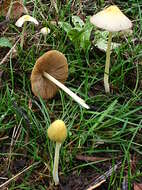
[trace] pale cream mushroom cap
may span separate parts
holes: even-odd
[[[132,23],[121,11],[116,5],[111,5],[113,6],[108,7],[94,15],[90,18],[90,22],[96,26],[100,28],[104,29],[110,32],[117,32],[122,30],[126,30],[132,27]]]
[[[36,25],[40,24],[39,23],[35,18],[29,15],[24,15],[22,16],[16,21],[15,25],[18,27],[22,27],[25,22],[31,22],[35,24]]]
[[[61,120],[57,120],[53,122],[49,127],[47,131],[47,132],[49,139],[58,143],[64,143],[62,142],[66,139],[67,135],[67,129],[65,123]]]
[[[45,36],[46,36],[50,33],[50,29],[46,27],[42,27],[44,28],[41,28],[40,33],[41,33]]]

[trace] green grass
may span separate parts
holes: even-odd
[[[115,2],[133,22],[133,34],[123,39],[116,37],[117,41],[122,43],[122,46],[113,51],[111,58],[110,81],[113,92],[109,95],[104,94],[103,80],[103,76],[105,60],[105,53],[100,51],[91,44],[90,50],[84,53],[83,50],[76,49],[63,30],[49,21],[55,21],[55,10],[50,5],[50,1],[46,2],[38,1],[26,1],[26,6],[30,8],[30,13],[40,21],[40,26],[36,27],[28,25],[26,39],[23,51],[17,45],[17,56],[6,61],[1,67],[3,71],[2,84],[0,92],[0,176],[8,179],[30,165],[35,162],[40,162],[35,166],[22,175],[15,181],[8,184],[9,190],[20,189],[32,190],[36,189],[43,190],[50,188],[54,189],[53,185],[52,174],[54,151],[55,144],[50,141],[47,137],[47,129],[52,121],[59,119],[63,119],[67,126],[68,130],[68,136],[61,149],[59,173],[63,181],[68,180],[68,176],[75,175],[78,177],[88,175],[88,185],[94,177],[94,180],[120,161],[121,165],[118,170],[111,175],[107,180],[105,188],[113,190],[121,189],[125,176],[128,182],[128,190],[132,189],[133,183],[141,181],[142,177],[142,91],[142,17],[141,13],[142,7],[142,3],[139,1],[132,0],[127,3],[119,0]],[[35,98],[31,90],[30,75],[37,58],[45,52],[52,49],[60,50],[67,57],[69,68],[69,76],[66,85],[84,99],[91,108],[88,110],[82,108],[67,95],[63,91],[59,90],[55,97],[47,102],[41,99]],[[60,21],[65,21],[71,24],[71,16],[77,14],[79,5],[79,1],[77,1],[71,10],[72,0],[67,3],[58,5],[59,9],[59,14],[56,19]],[[85,16],[92,15],[100,10],[107,5],[109,5],[107,1],[84,2],[80,14]],[[11,21],[6,32],[0,36],[15,38],[21,31],[14,26],[14,22]],[[111,158],[108,160],[89,162],[77,160],[76,156],[81,154],[85,156]],[[51,29],[51,33],[47,37],[46,44],[41,36],[36,35],[43,26],[47,26]],[[12,138],[15,141],[12,147],[10,167],[7,171],[8,161]],[[1,54],[1,60],[9,50],[0,48]],[[131,161],[134,156],[136,157],[135,169],[131,165]],[[14,128],[18,130],[16,137],[12,136]],[[7,181],[0,178],[1,184]],[[93,31],[91,37],[94,38]]]

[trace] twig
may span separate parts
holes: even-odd
[[[97,178],[94,182],[89,185],[90,186],[85,189],[86,190],[92,190],[97,187],[99,186],[97,185],[101,186],[100,185],[105,182],[108,177],[111,176],[112,172],[116,171],[118,167],[121,163],[120,161],[119,163],[112,167],[106,172],[102,175]]]
[[[1,22],[0,23],[0,27],[4,25],[9,23],[11,21],[9,20],[5,20]]]
[[[20,40],[20,37],[13,46],[5,56],[0,63],[1,66],[6,60],[7,60],[9,56],[12,52],[16,46],[17,44]]]
[[[0,188],[3,188],[8,185],[11,181],[15,179],[25,172],[29,170],[31,168],[39,164],[41,162],[37,162],[29,166],[22,171],[17,174],[2,184],[1,183]]]
[[[9,136],[3,136],[5,137],[1,137],[0,140],[1,141],[9,138]]]
[[[17,128],[17,126],[14,127],[11,141],[10,146],[9,156],[8,161],[8,169],[9,169],[11,161],[12,152],[13,148],[16,143],[16,142],[18,139],[21,133],[21,128],[20,128],[22,120],[23,119],[21,119],[19,124]]]
[[[103,180],[98,183],[88,188],[87,190],[92,190],[98,187],[106,181],[107,180]]]
[[[106,161],[112,159],[112,158],[105,157],[107,158],[103,157],[105,158],[101,157],[95,157],[80,155],[76,155],[76,159],[83,161],[93,161],[91,162],[98,161]]]

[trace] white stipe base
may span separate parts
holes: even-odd
[[[47,73],[45,72],[43,73],[44,77],[45,77],[54,83],[60,88],[64,91],[70,96],[78,103],[83,107],[87,109],[91,108],[85,103],[86,102],[74,93],[68,88],[60,82],[50,75]]]

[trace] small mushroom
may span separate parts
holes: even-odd
[[[111,49],[112,33],[115,32],[116,32],[129,29],[132,27],[132,23],[131,22],[121,11],[116,5],[111,5],[113,6],[108,7],[96,14],[91,17],[90,20],[91,23],[98,27],[106,30],[109,31],[108,41],[106,55],[106,60],[104,76],[104,83],[105,91],[106,93],[110,93],[109,80],[109,73],[110,57]]]
[[[59,154],[61,146],[62,142],[63,143],[67,136],[67,129],[65,123],[61,120],[57,120],[53,122],[49,127],[47,131],[47,132],[49,139],[55,142],[56,142],[55,153],[54,159],[53,174],[53,179],[55,183],[55,185],[58,185],[59,183],[58,172],[59,158]]]
[[[38,25],[39,24],[37,20],[33,17],[29,15],[24,15],[18,19],[15,24],[17,27],[22,27],[23,26],[21,37],[21,41],[20,46],[22,50],[23,48],[24,39],[24,35],[26,28],[26,24],[27,22],[31,22],[35,24],[36,25]],[[23,25],[24,23],[24,27]]]
[[[46,36],[50,33],[50,29],[47,27],[43,27],[42,29],[41,27],[40,33],[41,33],[45,36]]]
[[[51,50],[42,55],[36,62],[36,63],[32,71],[31,78],[31,82],[32,90],[35,96],[40,96],[44,99],[49,99],[55,96],[56,93],[58,89],[58,87],[65,91],[68,95],[69,95],[77,102],[82,106],[88,109],[89,109],[89,107],[85,102],[85,101],[78,96],[69,89],[64,85],[63,84],[66,80],[68,76],[68,66],[66,57],[60,52],[56,50]]]
[[[40,32],[44,37],[44,41],[46,44],[46,38],[49,33],[50,33],[50,29],[48,27],[44,27],[42,28],[41,28]]]

